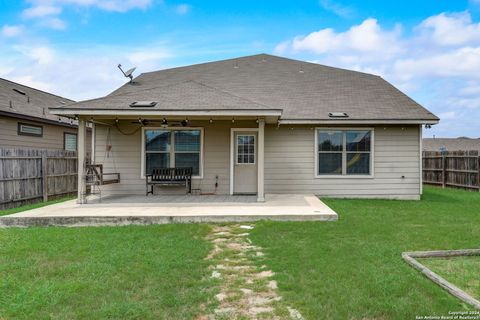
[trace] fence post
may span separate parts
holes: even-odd
[[[42,153],[41,163],[42,165],[42,188],[43,200],[44,202],[48,201],[48,193],[47,174],[47,169],[48,171],[47,162],[47,156],[45,151],[43,152]]]
[[[445,188],[446,186],[447,179],[446,176],[447,171],[446,170],[446,156],[443,152],[442,157],[442,188]]]
[[[480,193],[480,154],[477,159],[477,184],[478,190]]]

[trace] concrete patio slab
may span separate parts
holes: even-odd
[[[258,203],[255,196],[197,196],[193,195],[167,196],[107,196],[100,199],[90,199],[88,204],[79,205],[73,200],[47,206],[6,216],[0,218],[0,227],[13,226],[92,226],[109,225],[185,223],[230,222],[241,222],[256,221],[264,219],[282,221],[334,221],[338,219],[337,214],[314,195],[266,195],[266,202]]]

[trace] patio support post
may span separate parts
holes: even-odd
[[[77,201],[78,204],[82,204],[86,203],[86,190],[85,171],[86,137],[86,121],[83,119],[78,119],[78,132],[77,139],[78,137],[77,160],[78,169],[77,186],[77,194],[78,192]]]
[[[261,118],[263,119],[259,119],[258,126],[258,176],[257,183],[258,181],[257,190],[257,202],[265,202],[264,191],[264,135],[265,123],[265,119]]]

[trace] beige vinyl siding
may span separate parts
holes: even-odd
[[[418,199],[420,194],[419,141],[419,126],[374,126],[374,170],[373,177],[321,177],[315,178],[315,126],[282,126],[278,129],[274,126],[267,126],[265,134],[265,193],[312,193],[323,196],[332,197],[371,198]]]
[[[314,165],[314,139],[315,129],[311,126],[285,126],[267,125],[265,131],[265,193],[313,193],[321,196],[413,199],[418,199],[420,194],[419,165],[419,126],[395,126],[374,127],[374,176],[370,178],[315,178]],[[110,127],[110,138],[112,146],[110,157],[106,157],[107,126],[96,125],[95,162],[104,165],[104,172],[121,172],[121,184],[101,186],[103,194],[145,194],[145,180],[141,178],[141,130],[132,135],[123,135],[114,127]],[[243,128],[247,127],[254,128],[258,126],[255,122],[214,121],[211,125],[208,121],[191,121],[191,127],[204,127],[204,179],[193,179],[193,188],[201,189],[202,194],[215,192],[215,176],[219,175],[217,194],[229,194],[230,158],[230,135],[232,127]],[[157,194],[184,193],[185,187],[161,187],[156,189]],[[137,126],[126,126],[122,123],[122,132],[132,132]]]
[[[102,191],[106,194],[145,194],[145,179],[141,178],[141,130],[132,135],[123,135],[114,127],[110,127],[110,137],[112,148],[109,158],[105,153],[108,127],[97,124],[95,129],[96,133],[95,148],[95,161],[99,164],[104,164],[104,172],[121,172],[121,184],[102,186]],[[204,140],[203,155],[204,171],[203,179],[193,179],[192,188],[201,190],[201,193],[229,194],[230,150],[230,131],[232,127],[254,127],[258,125],[253,121],[237,121],[233,124],[229,121],[215,121],[211,124],[207,121],[194,121],[190,120],[190,127],[204,127]],[[168,186],[155,188],[155,194],[168,194],[185,193],[185,187]],[[139,126],[121,123],[121,128],[124,133],[131,133]],[[215,191],[216,175],[218,178],[218,187]]]
[[[0,147],[13,148],[23,147],[41,149],[57,149],[64,150],[64,132],[73,133],[77,133],[77,129],[63,126],[59,126],[43,123],[9,117],[0,116]],[[17,131],[19,122],[43,127],[43,136],[41,137],[19,135]],[[87,132],[87,151],[89,152],[91,144],[91,133]]]

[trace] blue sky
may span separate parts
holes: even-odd
[[[426,137],[431,135],[450,137],[463,136],[480,137],[480,0],[450,1],[433,0],[375,1],[314,0],[310,1],[230,1],[106,0],[34,0],[18,1],[0,0],[0,76],[71,98],[79,100],[106,95],[125,81],[115,66],[120,62],[127,68],[136,65],[138,73],[170,67],[264,52],[299,59],[377,74],[383,77],[442,118],[441,123],[425,132]]]

